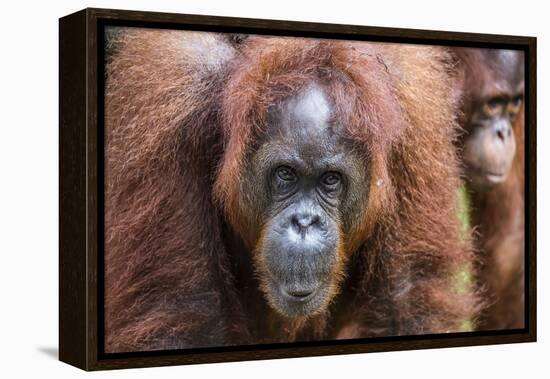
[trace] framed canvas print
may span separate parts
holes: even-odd
[[[60,249],[59,356],[62,361],[89,370],[536,341],[536,175],[536,38],[475,34],[95,9],[86,9],[60,19]]]

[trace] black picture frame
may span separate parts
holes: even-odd
[[[86,370],[96,370],[218,362],[388,351],[527,342],[536,341],[536,53],[537,44],[535,37],[528,37],[327,24],[175,14],[88,8],[59,19],[59,126],[60,130],[59,167],[60,171],[59,188],[60,219],[59,252],[59,360]],[[103,92],[104,28],[111,25],[148,27],[218,32],[246,33],[455,46],[519,49],[525,52],[526,68],[525,112],[526,122],[525,145],[526,161],[525,174],[525,219],[526,325],[525,329],[410,336],[252,346],[223,347],[186,350],[105,354],[102,350],[103,340],[103,250]]]

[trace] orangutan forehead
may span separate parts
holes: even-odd
[[[268,112],[268,123],[262,144],[260,158],[264,152],[269,152],[271,159],[275,161],[279,160],[293,162],[303,167],[304,170],[326,169],[332,167],[342,166],[344,161],[353,160],[355,156],[346,142],[344,129],[332,115],[332,104],[327,90],[320,85],[314,83],[304,88],[294,95],[287,98]]]
[[[504,81],[513,87],[524,80],[524,73],[523,52],[512,50],[496,50],[491,52],[490,59],[492,59],[490,62],[494,71],[494,81]]]
[[[269,131],[276,132],[280,134],[287,135],[305,134],[309,135],[326,134],[331,129],[330,120],[332,107],[330,103],[325,89],[316,83],[312,83],[299,92],[283,101],[282,103],[268,111]]]

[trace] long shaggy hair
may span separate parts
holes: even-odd
[[[496,329],[517,329],[525,327],[525,223],[525,194],[524,109],[522,108],[513,127],[517,148],[512,168],[506,180],[488,192],[482,193],[472,192],[472,223],[475,227],[475,246],[479,251],[478,284],[483,291],[488,305],[481,315],[477,328],[481,330]]]
[[[524,233],[525,197],[524,178],[525,172],[524,129],[525,117],[523,106],[515,119],[513,128],[516,145],[516,154],[509,174],[504,182],[489,190],[483,192],[469,187],[471,198],[471,222],[474,228],[474,243],[477,254],[476,281],[486,300],[487,305],[481,315],[477,326],[479,330],[500,329],[516,329],[525,327],[525,305],[524,301],[525,291],[524,275],[525,257],[525,238]],[[510,74],[500,72],[503,64],[495,64],[495,55],[499,50],[471,48],[455,48],[451,51],[457,62],[458,79],[463,91],[463,98],[459,122],[466,131],[465,136],[471,129],[469,119],[475,109],[475,96],[483,92],[483,85],[505,78]],[[522,60],[524,53],[516,52]]]
[[[127,28],[116,33],[117,50],[107,63],[105,109],[105,350],[109,352],[132,351],[304,340],[453,332],[465,330],[466,323],[474,321],[480,303],[473,289],[456,284],[455,275],[471,265],[471,242],[461,235],[457,217],[458,162],[453,146],[457,97],[446,50],[432,47],[287,38],[250,37],[236,44],[230,38],[216,34]],[[254,210],[243,207],[247,194],[242,190],[248,159],[265,127],[266,110],[314,80],[326,83],[339,122],[355,148],[369,161],[371,182],[369,200],[343,239],[348,261],[344,268],[342,288],[326,311],[310,319],[290,320],[278,315],[266,304],[253,271],[253,251],[261,226]]]

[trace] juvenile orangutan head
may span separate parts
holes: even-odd
[[[463,69],[465,88],[462,125],[466,132],[463,142],[463,159],[466,166],[466,176],[468,180],[475,189],[480,190],[491,188],[505,181],[510,171],[516,152],[516,142],[513,130],[513,125],[523,103],[524,91],[524,59],[522,51],[491,49],[457,49],[459,59]]]

